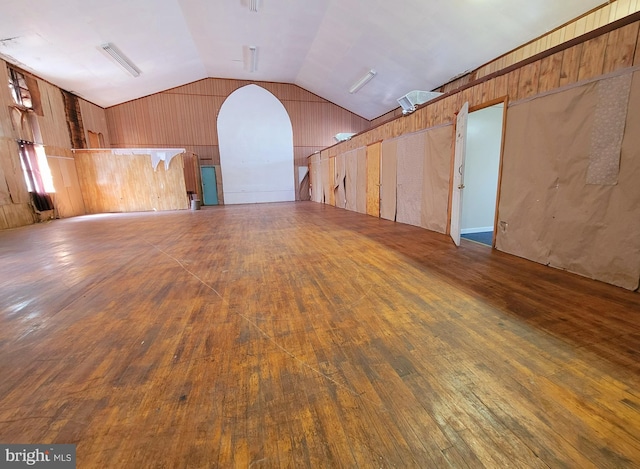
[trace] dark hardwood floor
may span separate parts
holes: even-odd
[[[318,204],[309,202],[207,208],[197,211],[86,216],[0,232],[0,443],[76,443],[79,468],[343,467],[640,468],[640,295],[510,256],[466,240],[458,249],[444,235]]]

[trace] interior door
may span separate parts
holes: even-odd
[[[203,205],[218,205],[218,200],[216,178],[215,167],[211,166],[202,166],[201,168],[203,195]]]
[[[462,191],[464,188],[464,164],[466,149],[467,129],[467,125],[469,109],[469,104],[467,101],[462,107],[457,116],[456,123],[456,134],[453,173],[451,218],[450,227],[450,235],[456,245],[460,246],[461,230],[460,224],[462,212]]]

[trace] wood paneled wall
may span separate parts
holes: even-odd
[[[524,45],[479,68],[474,74],[472,78],[480,78],[486,76],[559,45],[625,17],[640,11],[640,3],[636,0],[614,0],[599,8],[544,35],[539,38]]]
[[[448,93],[467,85],[473,81],[504,69],[543,52],[625,17],[640,11],[640,0],[613,0],[612,1],[516,49],[438,88],[437,91]],[[401,108],[397,108],[371,121],[371,126],[375,127],[397,117],[402,116]]]
[[[300,196],[297,178],[298,166],[307,166],[307,156],[334,143],[333,136],[341,132],[360,132],[369,128],[370,122],[295,85],[278,83],[208,78],[143,98],[108,108],[106,111],[111,147],[181,147],[198,155],[202,165],[220,165],[217,131],[217,117],[224,100],[234,91],[243,86],[254,83],[268,90],[282,102],[290,117],[293,129],[296,193]],[[219,181],[219,187],[225,182]]]
[[[321,155],[322,159],[376,142],[446,123],[451,123],[463,103],[468,101],[471,107],[483,105],[492,101],[508,96],[509,102],[524,99],[549,90],[586,80],[640,64],[640,45],[639,38],[640,22],[636,21],[611,31],[604,33],[588,41],[581,43],[550,56],[542,58],[487,80],[479,79],[478,83],[456,92],[452,91],[417,109],[414,113],[394,119],[353,137],[349,141],[343,142],[322,150]]]
[[[471,109],[506,99],[510,103],[533,98],[541,94],[573,85],[585,84],[592,80],[598,80],[615,72],[630,73],[640,67],[640,14],[636,14],[611,26],[616,29],[605,28],[585,38],[584,42],[576,41],[569,47],[551,54],[545,53],[489,77],[479,79],[456,91],[450,92],[422,107],[412,114],[385,123],[353,137],[348,141],[320,151],[320,164],[331,163],[338,156],[360,147],[364,147],[410,133],[444,124],[452,123],[457,112],[465,102],[469,102]],[[555,266],[584,274],[582,270],[573,268],[564,259]],[[640,129],[627,127],[625,133],[638,133]],[[606,282],[610,276],[604,275],[592,277]],[[635,192],[627,194],[629,200],[637,196]],[[623,286],[633,288],[633,283],[626,282]],[[612,243],[624,244],[624,240],[618,239]],[[503,179],[517,175],[502,174]],[[587,251],[590,246],[579,246]],[[334,204],[330,198],[324,202]],[[520,145],[528,145],[525,140]],[[326,177],[334,173],[330,170]],[[525,205],[520,210],[528,210]],[[504,154],[506,160],[510,155]]]
[[[107,151],[75,150],[75,161],[85,206],[88,213],[178,210],[188,208],[189,203],[187,197],[184,175],[184,161],[182,155],[178,155],[171,160],[167,171],[162,161],[154,171],[150,155],[137,155],[133,154],[117,155]]]
[[[5,83],[0,88],[0,229],[12,228],[33,223],[39,219],[32,208],[20,162],[17,140],[22,139],[43,145],[56,190],[52,196],[57,216],[63,217],[79,215],[85,213],[74,162],[62,93],[61,89],[50,83],[25,72],[34,100],[34,110],[21,110],[16,107],[9,91],[7,65],[5,61],[0,60],[0,83]],[[102,117],[105,124],[102,128],[106,130],[106,118]]]

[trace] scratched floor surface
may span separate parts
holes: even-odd
[[[640,466],[640,295],[516,258],[466,240],[457,250],[445,235],[313,203],[217,207],[196,211],[88,216],[0,232],[0,443],[75,443],[79,468],[344,467],[631,468]]]

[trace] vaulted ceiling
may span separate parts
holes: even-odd
[[[0,6],[0,54],[9,61],[100,106],[107,107],[207,77],[231,78],[296,84],[367,119],[375,118],[397,107],[397,99],[412,90],[432,90],[462,72],[473,69],[510,50],[602,4],[601,0],[257,0],[257,12],[251,11],[248,0],[4,0]],[[136,79],[118,66],[99,46],[108,42],[115,44],[142,72]],[[372,68],[378,74],[357,93],[349,93],[350,87]],[[250,71],[249,46],[256,46],[256,71]]]

